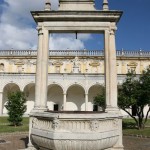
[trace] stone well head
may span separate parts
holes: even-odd
[[[86,11],[91,11],[95,10],[94,3],[95,5],[95,0],[59,0],[59,10],[64,10],[79,11],[77,10],[83,11],[81,10]]]

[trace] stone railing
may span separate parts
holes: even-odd
[[[104,55],[104,51],[102,50],[50,50],[49,52],[49,56],[102,56]],[[37,55],[37,51],[35,50],[0,50],[0,56],[35,56]],[[119,50],[117,50],[116,53],[117,56],[120,57],[150,57],[150,51],[141,51],[143,50],[135,51]]]

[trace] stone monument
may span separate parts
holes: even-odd
[[[30,121],[29,140],[28,149],[34,150],[38,149],[39,150],[104,150],[102,149],[111,150],[123,150],[122,139],[122,115],[121,115],[117,105],[117,85],[116,62],[115,32],[117,28],[116,26],[122,14],[122,11],[109,10],[108,1],[106,0],[103,1],[103,10],[98,11],[94,7],[94,0],[59,0],[59,7],[58,11],[51,11],[51,5],[49,0],[47,0],[45,6],[45,11],[32,11],[31,13],[34,19],[37,24],[38,36],[38,47],[37,62],[36,75],[35,104],[34,108],[30,114]],[[72,111],[67,111],[65,104],[63,107],[63,111],[48,111],[47,106],[48,61],[49,55],[49,33],[66,33],[99,33],[104,34],[105,65],[105,75],[106,97],[106,112]],[[66,99],[66,93],[64,93],[64,102]],[[88,108],[88,104],[86,101],[86,108]],[[85,98],[87,95],[85,93]]]

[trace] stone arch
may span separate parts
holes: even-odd
[[[78,82],[74,82],[74,83],[69,84],[66,89],[66,94],[68,90],[71,86],[76,86],[74,85],[81,87],[85,92],[86,94],[87,92],[87,90],[84,86],[84,85]]]
[[[96,109],[100,111],[102,109],[99,107],[94,105],[94,97],[98,95],[99,94],[103,94],[104,90],[104,86],[101,84],[94,84],[90,86],[88,90],[88,110],[90,111],[94,111],[92,110],[96,111]]]
[[[7,110],[6,110],[5,106],[8,100],[7,97],[8,93],[13,92],[20,91],[20,86],[19,88],[18,84],[14,83],[8,83],[4,86],[3,91],[3,95],[2,108],[2,114],[7,114]]]
[[[26,104],[27,105],[27,109],[26,113],[28,113],[28,115],[33,108],[34,108],[35,96],[35,83],[31,83],[27,84],[24,88],[24,90],[23,90],[26,96],[27,101]]]
[[[4,72],[4,67],[5,67],[4,63],[0,63],[0,72]]]
[[[52,84],[51,83],[48,87],[47,98],[47,105],[49,110],[52,110],[59,111],[63,109],[63,96],[64,90],[62,86],[56,83]]]
[[[73,111],[85,111],[85,89],[82,85],[75,83],[77,84],[73,84],[68,87],[67,92],[67,97],[66,110]]]

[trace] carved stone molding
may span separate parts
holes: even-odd
[[[90,127],[92,131],[97,131],[99,128],[99,121],[97,120],[92,120],[90,124]]]
[[[55,118],[52,123],[52,127],[54,130],[59,128],[60,124],[59,120],[56,118]]]
[[[118,119],[114,119],[113,122],[113,126],[116,128],[118,128],[119,124],[119,120]]]

